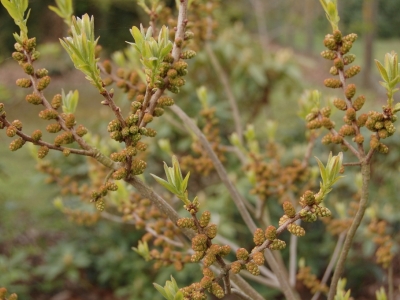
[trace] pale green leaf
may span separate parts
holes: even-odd
[[[375,62],[382,78],[385,82],[389,82],[389,78],[387,72],[382,64],[377,60],[375,60]]]

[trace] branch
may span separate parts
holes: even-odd
[[[326,284],[336,263],[338,257],[344,241],[346,235],[345,232],[344,232],[340,234],[333,253],[330,261],[327,267],[322,279],[320,283],[321,285]],[[316,300],[320,297],[321,291],[317,291],[319,292],[315,293],[311,300]]]
[[[249,229],[253,234],[257,227],[250,215],[244,203],[245,201],[231,182],[225,169],[215,153],[204,135],[194,122],[190,118],[181,108],[176,105],[172,105],[171,109],[182,121],[190,130],[196,134],[205,150],[212,161],[217,172],[221,180],[227,188],[244,221]]]
[[[226,73],[223,69],[215,55],[213,50],[208,41],[204,46],[206,52],[210,59],[212,65],[217,74],[216,75],[220,80],[224,89],[227,98],[228,98],[231,108],[233,116],[234,124],[235,124],[236,132],[238,136],[240,144],[243,144],[243,135],[242,124],[240,115],[236,100],[230,85],[228,77]]]
[[[361,194],[361,198],[358,210],[346,236],[345,242],[342,250],[332,279],[330,288],[328,296],[328,300],[333,300],[335,296],[336,292],[336,288],[339,280],[344,270],[344,267],[347,256],[352,244],[356,232],[363,218],[366,209],[368,205],[369,192],[368,188],[370,179],[370,164],[364,162],[361,166],[362,182]]]

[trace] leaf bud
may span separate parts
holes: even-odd
[[[294,235],[298,237],[304,236],[305,234],[305,229],[300,226],[294,223],[292,223],[287,226],[287,230]]]
[[[36,77],[38,78],[42,78],[46,76],[48,76],[48,70],[44,68],[42,68],[37,70],[36,71]]]
[[[244,248],[238,248],[236,252],[236,256],[238,260],[242,260],[247,261],[248,257],[249,259],[249,255],[248,251]]]
[[[196,251],[204,251],[207,249],[207,245],[208,237],[204,234],[198,234],[192,238],[192,249]]]
[[[334,106],[338,109],[344,111],[348,108],[347,107],[345,100],[337,98],[335,98],[333,102]]]
[[[276,228],[276,227],[272,225],[271,225],[267,227],[265,231],[265,235],[266,239],[271,240],[275,240],[276,238],[276,233],[277,235]]]
[[[201,215],[199,219],[199,223],[202,228],[205,228],[209,223],[211,218],[211,214],[210,211],[204,211]]]
[[[324,84],[326,87],[333,88],[338,88],[342,86],[342,84],[340,80],[339,79],[329,78],[324,80]]]
[[[337,56],[336,52],[331,50],[325,50],[321,52],[321,56],[326,59],[330,60],[334,60]]]
[[[248,272],[249,271],[252,275],[256,276],[260,275],[260,271],[258,265],[254,262],[250,262],[245,265],[245,266]]]
[[[277,239],[276,239],[269,245],[269,249],[274,250],[282,250],[286,247],[286,243],[284,241]]]
[[[39,112],[39,117],[46,120],[56,119],[58,116],[58,112],[56,110],[52,109],[46,109]]]
[[[54,124],[50,124],[46,126],[46,130],[50,133],[56,133],[60,131],[62,129],[60,124],[58,123],[52,123]]]
[[[31,136],[34,141],[37,142],[42,138],[42,132],[39,130],[35,130],[32,134]]]
[[[38,151],[38,157],[39,159],[43,159],[48,153],[49,152],[49,148],[46,146],[41,146]]]
[[[30,79],[26,78],[19,78],[21,79],[17,79],[16,84],[18,86],[24,88],[28,88],[32,86],[32,81]]]
[[[14,140],[10,143],[9,148],[11,151],[15,151],[19,149],[25,144],[25,140],[24,139],[20,137],[21,138],[18,138]]]
[[[263,244],[266,239],[264,233],[264,232],[261,228],[257,228],[254,233],[253,238],[253,242],[254,240],[255,245],[259,246]]]
[[[25,99],[26,99],[27,102],[35,105],[43,104],[41,96],[35,93],[31,93],[33,94],[28,94]]]
[[[77,135],[81,137],[82,137],[87,134],[88,130],[82,125],[81,124],[77,126],[76,131]]]
[[[241,263],[239,261],[235,261],[231,263],[231,270],[234,274],[238,274],[241,271],[242,267]]]

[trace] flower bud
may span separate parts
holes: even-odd
[[[269,245],[269,249],[274,250],[282,250],[286,247],[286,243],[284,241],[277,239],[276,239]]]
[[[336,52],[331,50],[325,50],[321,52],[321,56],[326,59],[330,60],[334,60],[337,56]]]
[[[254,243],[258,246],[262,245],[266,238],[265,237],[264,232],[261,228],[257,228],[254,233],[253,238]]]
[[[35,93],[31,93],[33,94],[28,94],[25,99],[26,99],[27,102],[35,105],[43,104],[41,96]]]
[[[234,274],[238,274],[241,271],[242,267],[241,263],[239,261],[235,261],[231,263],[231,270]]]
[[[20,78],[22,79],[17,79],[16,84],[18,86],[24,88],[28,88],[32,86],[32,83],[30,79],[26,78]]]
[[[9,137],[13,137],[15,136],[17,132],[17,128],[16,127],[11,125],[12,126],[8,126],[6,130],[6,135]]]
[[[324,80],[324,84],[326,87],[333,88],[338,88],[342,86],[342,84],[340,80],[339,79],[329,78]]]
[[[14,140],[10,143],[9,148],[11,151],[15,151],[19,149],[25,144],[25,140],[22,139],[22,138],[18,138]]]
[[[78,125],[77,129],[76,127],[76,132],[78,136],[82,137],[87,134],[88,130],[82,125]]]
[[[49,76],[44,76],[43,78],[39,79],[39,80],[37,84],[37,89],[40,91],[44,90],[50,83],[51,80]]]
[[[38,151],[38,157],[39,159],[43,159],[48,153],[49,152],[49,148],[46,146],[41,146]]]
[[[245,266],[248,272],[249,271],[252,275],[256,276],[260,275],[260,271],[259,268],[256,263],[252,262],[250,262],[245,265]]]
[[[361,69],[360,66],[353,66],[351,67],[344,72],[345,79],[346,78],[351,78],[358,74],[359,73]]]
[[[356,92],[356,86],[354,84],[350,84],[346,87],[345,92],[345,94],[347,99],[352,99]]]
[[[42,78],[46,76],[48,76],[48,70],[44,68],[42,68],[37,70],[36,71],[36,77],[38,78]]]
[[[46,120],[56,119],[58,116],[58,112],[56,110],[50,109],[46,109],[39,112],[39,117]]]
[[[276,238],[276,227],[272,225],[271,225],[267,227],[265,231],[265,237],[269,240],[275,240]]]
[[[254,263],[255,263],[260,266],[265,264],[265,258],[263,252],[257,252],[253,254],[253,259]]]
[[[219,299],[222,299],[224,296],[225,295],[222,287],[216,282],[212,282],[211,290],[210,291],[213,295]]]
[[[289,218],[293,218],[296,214],[295,208],[294,208],[293,204],[289,201],[285,201],[283,204],[283,209],[285,213]]]
[[[205,251],[207,248],[207,241],[208,239],[206,235],[204,234],[197,234],[196,236],[192,238],[192,249],[196,251]]]
[[[348,54],[344,56],[343,59],[344,64],[347,65],[351,64],[353,61],[354,63],[354,61],[356,57],[354,54]]]
[[[35,130],[32,134],[31,136],[34,141],[37,142],[42,138],[42,132],[39,130]]]
[[[244,248],[238,248],[236,252],[236,256],[238,260],[242,260],[246,261],[249,257],[249,255],[248,251]]]
[[[60,107],[61,107],[62,103],[62,96],[60,94],[56,94],[52,99],[51,104],[52,108],[56,110],[57,109]]]
[[[183,59],[190,59],[196,56],[196,52],[192,50],[187,50],[182,52],[180,57]]]
[[[22,66],[23,69],[25,73],[29,75],[33,75],[34,73],[34,69],[32,65],[33,64],[28,63],[24,63]]]
[[[56,133],[60,131],[62,129],[60,124],[58,123],[52,123],[54,124],[50,124],[46,126],[46,130],[50,133]]]
[[[304,236],[305,234],[305,229],[300,226],[294,223],[292,223],[287,226],[287,230],[294,235],[298,237]]]
[[[336,108],[340,110],[344,111],[348,108],[347,107],[345,100],[337,98],[335,99],[334,99],[333,103]]]
[[[356,135],[353,139],[353,141],[357,143],[358,144],[362,144],[364,141],[364,136],[361,134]]]

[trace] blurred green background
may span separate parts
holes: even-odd
[[[80,226],[69,221],[52,203],[59,193],[58,189],[44,183],[46,177],[35,169],[36,164],[27,146],[13,154],[8,150],[9,138],[0,131],[0,286],[6,286],[10,291],[19,293],[21,299],[161,299],[152,286],[152,281],[161,284],[172,274],[182,286],[198,278],[196,265],[186,267],[184,272],[178,273],[171,267],[156,271],[132,250],[143,233],[128,225],[102,220],[92,226]],[[220,8],[213,12],[219,23],[213,48],[222,65],[228,73],[245,121],[260,127],[260,141],[267,136],[262,129],[266,118],[278,121],[278,142],[287,149],[282,151],[283,160],[301,156],[305,146],[304,123],[297,115],[297,100],[305,88],[319,88],[327,98],[334,93],[323,88],[322,81],[328,75],[329,65],[318,56],[323,49],[322,38],[330,29],[318,0],[297,1],[281,0],[265,1],[261,14],[266,30],[263,40],[269,42],[266,49],[261,48],[258,41],[258,29],[251,0],[229,1],[220,1]],[[385,53],[400,48],[400,22],[396,14],[400,11],[400,1],[339,0],[342,23],[341,28],[344,33],[355,32],[360,36],[351,52],[357,55],[357,61],[366,71],[367,77],[360,76],[354,80],[361,84],[359,89],[371,99],[370,108],[384,104],[385,96],[377,83],[377,73],[373,66],[372,56],[382,61]],[[30,1],[31,14],[28,22],[29,36],[36,36],[42,56],[36,66],[49,69],[53,82],[46,91],[49,95],[65,90],[78,89],[81,93],[77,119],[85,120],[85,124],[94,134],[107,135],[105,127],[112,116],[100,103],[101,99],[96,92],[74,68],[59,45],[58,39],[66,34],[65,24],[46,7],[55,3],[48,0]],[[128,29],[134,25],[147,24],[147,17],[133,0],[74,0],[75,15],[89,14],[95,16],[95,30],[104,49],[102,57],[108,57],[115,51],[126,47],[125,41],[133,41]],[[11,57],[14,42],[12,34],[17,28],[2,6],[0,12],[0,101],[5,103],[9,119],[21,119],[27,132],[39,128],[44,129],[46,123],[37,117],[39,109],[24,102],[26,91],[15,86],[15,80],[24,74]],[[228,143],[228,136],[232,131],[233,125],[227,102],[219,100],[224,93],[203,52],[199,51],[195,60],[190,63],[187,85],[175,100],[193,117],[201,107],[193,90],[202,85],[208,87],[211,105],[216,105],[224,143]],[[400,210],[397,193],[400,138],[398,131],[390,141],[391,152],[387,157],[377,156],[371,191],[373,206],[379,207],[381,217],[390,221],[393,234],[400,229],[400,218],[395,212]],[[373,263],[374,244],[362,241],[362,235],[357,244],[365,261],[355,260],[351,263],[348,283],[354,286],[355,299],[370,299],[374,292],[361,288],[367,283],[378,290],[385,273]],[[234,209],[226,209],[230,200],[221,184],[217,181],[205,188],[207,209],[227,212],[220,215],[220,231],[234,239],[240,238],[251,248],[251,237],[244,238],[243,228],[224,227],[224,219],[238,218]],[[307,259],[316,275],[321,275],[335,242],[321,230],[313,228],[312,234],[300,241],[299,256],[308,254],[308,245],[321,244],[318,259]],[[158,138],[169,138],[175,152],[182,154],[190,151],[190,137],[184,135],[169,122],[156,121],[154,127],[159,130]],[[355,191],[353,174],[349,173],[336,193],[329,198],[332,205],[339,199],[350,198]],[[67,160],[53,153],[50,158],[60,167],[65,166],[76,173],[88,171],[79,169],[84,161],[70,156]],[[149,170],[158,170],[163,160],[170,161],[169,157],[154,144],[149,155]],[[323,159],[327,156],[327,148],[318,144],[315,155]],[[237,179],[242,193],[248,191],[247,184]],[[117,95],[122,107],[129,105],[128,101],[121,95]],[[260,287],[264,295],[273,297],[274,292]],[[271,211],[279,215],[280,206],[272,204]],[[169,7],[174,8],[174,1],[165,1]],[[251,102],[252,111],[245,111]],[[395,258],[395,265],[399,267],[399,259]],[[173,119],[172,113],[166,118]]]

